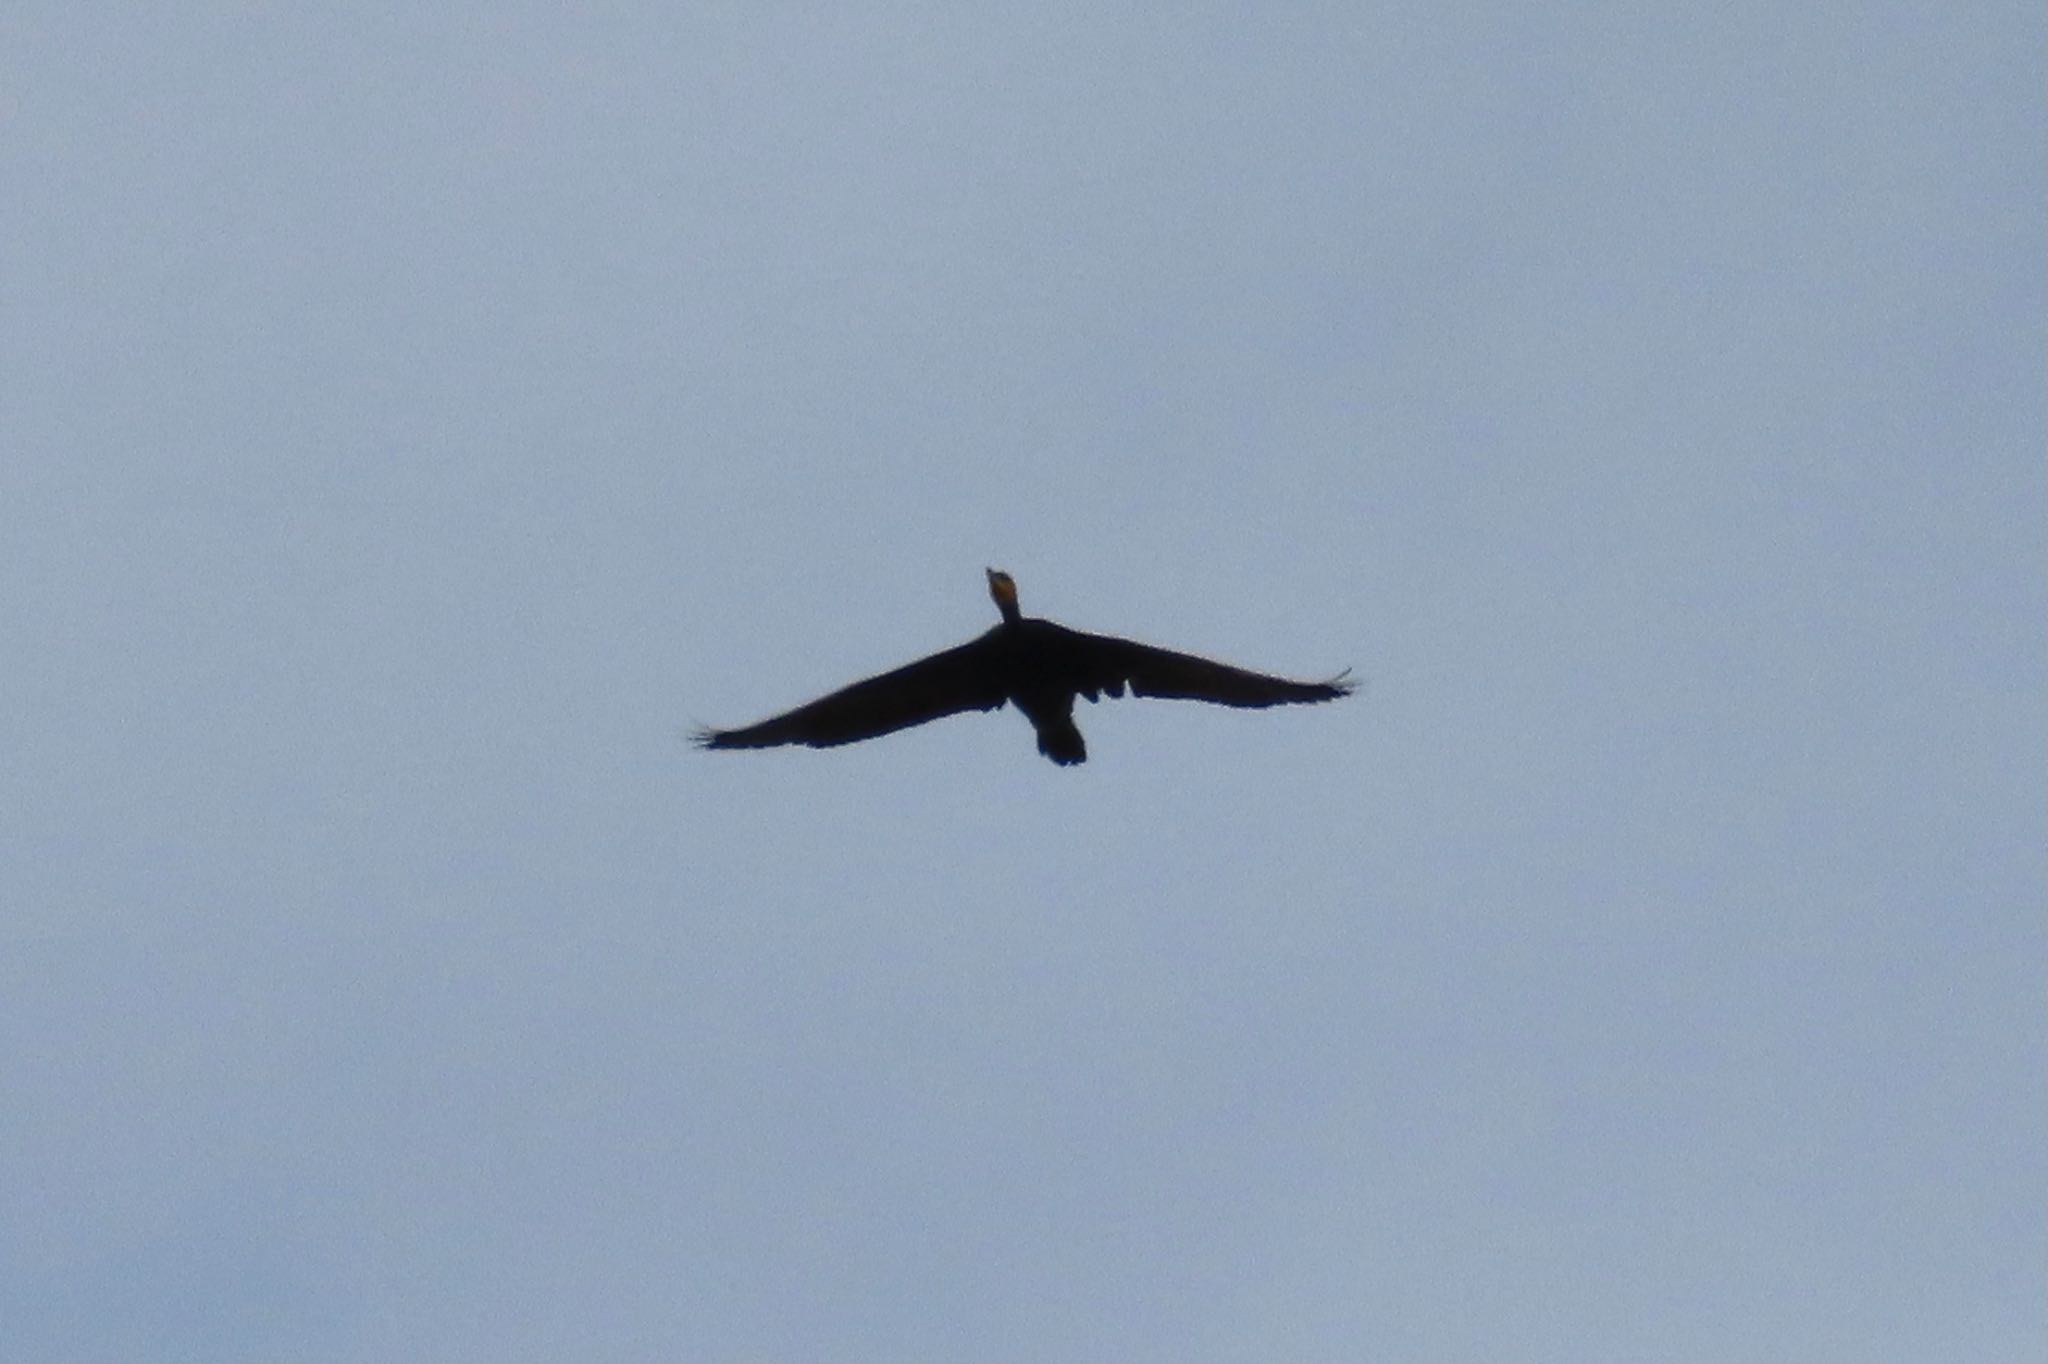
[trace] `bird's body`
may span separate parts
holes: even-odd
[[[1072,630],[1050,621],[1021,616],[1013,580],[1006,573],[988,570],[989,588],[1004,620],[974,640],[854,684],[801,707],[739,730],[700,730],[696,739],[705,748],[751,748],[795,744],[823,747],[858,741],[968,710],[991,710],[1013,703],[1036,730],[1039,751],[1061,766],[1084,762],[1087,748],[1071,714],[1077,696],[1095,702],[1104,694],[1203,700],[1242,708],[1324,701],[1347,695],[1353,688],[1342,676],[1323,682],[1297,682],[1119,638]]]

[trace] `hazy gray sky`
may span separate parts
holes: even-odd
[[[0,29],[0,1280],[0,1356],[10,1360],[2008,1360],[2048,1357],[2048,231],[2048,17],[2039,5],[1391,5],[1096,7],[14,5]],[[1027,611],[1303,676],[1355,666],[1368,689],[1338,706],[1258,714],[1134,701],[1082,708],[1091,762],[1056,770],[1014,713],[969,716],[846,751],[698,754],[690,723],[739,724],[986,629],[985,564],[1015,572]]]

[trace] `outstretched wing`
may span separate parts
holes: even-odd
[[[824,747],[864,740],[968,710],[992,710],[1004,704],[1005,694],[979,641],[972,641],[854,684],[805,705],[741,729],[700,729],[693,738],[704,748],[756,748],[793,744]]]
[[[1201,657],[1114,637],[1068,631],[1073,669],[1081,692],[1093,699],[1097,690],[1118,697],[1127,688],[1137,697],[1192,699],[1237,707],[1260,708],[1279,704],[1323,702],[1349,695],[1357,686],[1344,673],[1324,681],[1304,682],[1248,670]]]

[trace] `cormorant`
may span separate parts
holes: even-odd
[[[1115,637],[1075,631],[1046,620],[1021,616],[1014,580],[1004,571],[987,569],[988,588],[1003,620],[974,640],[860,682],[752,726],[733,730],[701,729],[693,736],[703,748],[761,748],[796,743],[824,747],[864,740],[968,710],[992,710],[1013,702],[1036,730],[1038,750],[1059,765],[1085,762],[1087,749],[1071,713],[1077,695],[1096,703],[1101,694],[1201,700],[1240,708],[1329,701],[1354,690],[1345,673],[1322,683],[1293,681]]]

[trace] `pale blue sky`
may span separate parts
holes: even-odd
[[[10,1360],[1999,1360],[2048,1357],[2048,231],[2048,19],[2038,4],[1658,7],[1393,4],[1250,8],[859,6],[14,6],[0,25],[0,1037],[0,1356]],[[1056,770],[1015,714],[973,715],[846,751],[700,754],[681,741],[692,722],[738,724],[986,629],[985,564],[1015,572],[1027,611],[1307,677],[1355,666],[1367,689],[1339,706],[1254,714],[1136,701],[1082,708],[1091,762]]]

